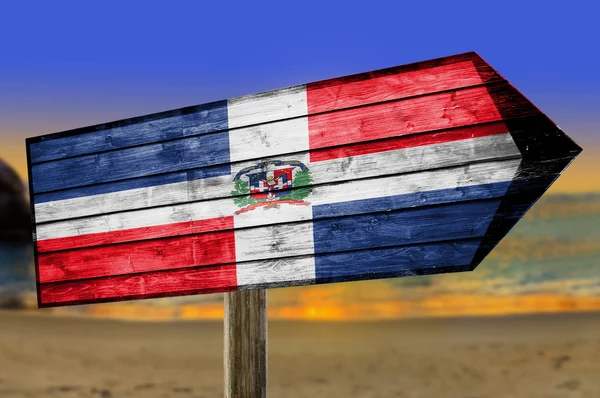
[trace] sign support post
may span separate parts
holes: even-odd
[[[263,289],[224,293],[224,384],[226,398],[266,398],[267,394],[267,291]]]

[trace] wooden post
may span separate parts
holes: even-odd
[[[230,293],[225,293],[224,345],[225,398],[266,398],[267,390],[267,290],[249,290]]]

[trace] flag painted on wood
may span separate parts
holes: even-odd
[[[470,53],[330,80],[28,139],[27,144],[31,200],[34,216],[36,264],[39,306],[50,306],[380,278],[473,270],[581,150],[554,124],[476,54]]]

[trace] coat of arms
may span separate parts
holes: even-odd
[[[244,213],[262,206],[264,209],[277,208],[282,204],[299,205],[309,205],[304,199],[310,194],[312,178],[309,169],[299,161],[276,161],[263,161],[254,166],[245,168],[238,172],[234,178],[234,188],[231,192],[235,204],[241,208],[236,214]]]

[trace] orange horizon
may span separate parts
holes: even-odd
[[[542,294],[517,296],[488,296],[459,294],[427,297],[421,299],[341,304],[320,304],[293,306],[269,306],[268,311],[268,319],[273,320],[306,321],[374,321],[425,318],[474,317],[517,315],[544,313],[555,313],[600,311],[600,297],[576,297],[565,295]],[[190,304],[179,306],[152,306],[137,302],[95,305],[87,307],[82,311],[79,309],[74,311],[72,307],[59,307],[42,311],[60,316],[86,316],[94,318],[104,318],[139,321],[179,321],[202,320],[219,321],[223,319],[223,305],[215,303],[207,304]]]

